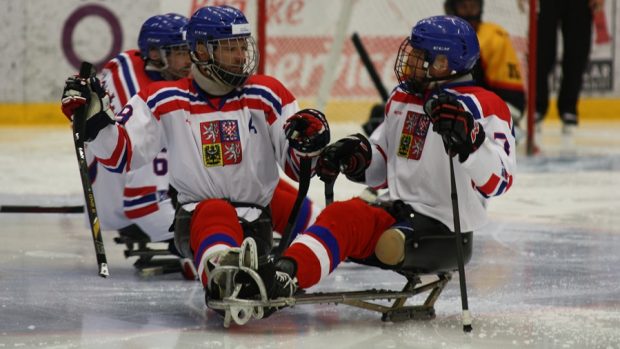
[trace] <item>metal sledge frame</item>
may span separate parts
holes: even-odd
[[[418,274],[399,273],[407,278],[407,283],[401,291],[378,289],[342,292],[321,292],[296,295],[292,297],[268,300],[264,287],[257,273],[253,270],[243,267],[222,267],[217,273],[225,273],[229,284],[238,270],[243,270],[256,280],[260,290],[261,295],[259,300],[252,300],[235,298],[239,292],[238,287],[221,300],[210,300],[207,307],[224,312],[224,327],[229,327],[231,320],[240,326],[246,323],[253,317],[260,320],[264,314],[263,308],[273,308],[292,307],[296,305],[311,304],[345,304],[351,306],[381,313],[381,320],[395,322],[410,320],[430,320],[435,318],[434,304],[447,284],[452,278],[452,272],[441,272],[425,274],[423,275],[436,275],[436,280],[423,283]],[[405,306],[406,301],[413,296],[431,291],[422,305]],[[393,301],[390,307],[372,302],[382,300]]]
[[[407,277],[407,282],[402,291],[396,291],[379,289],[375,289],[360,291],[325,293],[315,293],[306,295],[302,295],[295,297],[295,304],[331,303],[338,304],[340,303],[355,307],[378,312],[382,314],[381,320],[386,321],[397,322],[409,320],[429,320],[435,318],[434,304],[446,285],[452,278],[451,273],[441,273],[436,275],[438,279],[424,284],[417,275]],[[406,301],[413,296],[429,291],[431,291],[422,305],[405,306]],[[370,302],[372,300],[393,300],[392,306],[387,306]]]
[[[135,240],[121,236],[114,238],[115,243],[125,245],[126,249],[123,253],[126,258],[137,256],[144,261],[149,261],[152,257],[160,255],[171,255],[170,251],[167,249],[153,249],[148,247],[147,245],[151,241],[143,240]]]
[[[153,257],[160,256],[171,256],[171,252],[167,249],[156,249],[150,248],[146,245],[151,242],[147,240],[137,240],[122,236],[113,238],[116,244],[125,245],[126,248],[123,252],[125,258],[138,257],[138,259],[134,262],[134,266],[138,271],[140,275],[145,277],[150,276],[165,274],[182,272],[183,268],[179,258],[173,258],[153,259]]]

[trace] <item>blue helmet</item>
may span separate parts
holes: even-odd
[[[458,74],[469,72],[474,66],[480,55],[480,51],[479,44],[476,33],[472,26],[466,21],[458,17],[452,16],[434,16],[420,21],[413,27],[411,35],[409,39],[412,47],[424,50],[429,55],[428,61],[433,62],[437,55],[442,54],[447,56],[450,68]]]
[[[410,37],[406,38],[401,45],[394,69],[398,80],[410,93],[419,93],[432,81],[449,79],[464,75],[473,69],[480,55],[480,50],[476,32],[467,21],[455,16],[434,16],[419,21],[412,29]],[[450,73],[448,77],[438,78],[428,75],[428,69],[439,55],[444,56],[447,60]],[[424,51],[423,66],[424,76],[419,72],[420,68],[414,70],[411,59],[414,49]]]
[[[255,42],[251,35],[251,27],[243,13],[234,7],[226,6],[206,6],[195,11],[188,22],[186,38],[190,49],[192,60],[196,65],[205,69],[209,75],[232,87],[239,87],[244,84],[248,77],[255,72],[258,65],[258,53]],[[243,57],[237,57],[236,61],[223,61],[222,56],[217,50],[222,44],[232,48],[236,52],[243,52]],[[208,59],[203,59],[204,55],[197,52],[199,45],[204,45],[208,53]]]
[[[188,20],[186,17],[175,13],[168,13],[166,14],[153,16],[147,19],[142,26],[138,38],[138,44],[142,57],[147,58],[151,48],[160,49],[169,47],[186,45],[184,33]]]
[[[190,50],[195,51],[197,43],[201,41],[207,41],[240,37],[249,37],[251,34],[250,26],[244,14],[238,9],[228,6],[208,6],[199,9],[193,14],[189,21],[187,33],[187,40],[190,46]]]

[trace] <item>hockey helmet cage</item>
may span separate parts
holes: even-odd
[[[397,79],[405,89],[412,93],[420,93],[428,82],[446,79],[446,78],[435,78],[428,75],[428,68],[440,54],[447,58],[449,67],[451,71],[447,78],[454,78],[469,73],[474,67],[480,55],[479,42],[474,28],[466,21],[458,17],[444,15],[431,17],[421,20],[412,28],[411,35],[402,42],[394,68]],[[422,78],[415,76],[409,65],[409,59],[413,48],[424,52],[424,64],[426,75]]]
[[[251,35],[251,27],[242,11],[230,6],[207,6],[197,10],[190,18],[187,29],[186,38],[190,48],[190,54],[194,63],[210,71],[213,76],[232,87],[239,87],[244,84],[248,77],[256,71],[258,64],[258,53],[255,42]],[[244,52],[244,56],[240,63],[218,61],[215,57],[215,51],[219,45],[235,45]],[[205,61],[199,59],[196,51],[199,44],[205,45],[209,54],[209,59]]]

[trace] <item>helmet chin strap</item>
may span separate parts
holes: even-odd
[[[209,64],[203,65],[201,70],[196,63],[193,63],[191,69],[191,74],[193,78],[200,87],[206,92],[211,95],[216,96],[222,96],[227,94],[231,92],[234,88],[218,79],[216,74],[212,72]]]
[[[450,75],[446,77],[442,78],[436,78],[430,77],[422,82],[412,83],[412,89],[417,93],[415,94],[423,95],[425,91],[437,89],[444,84],[450,82],[454,82],[474,80],[470,72],[465,72],[463,73]]]
[[[468,81],[473,79],[473,76],[469,73],[471,72],[465,72],[463,73],[450,75],[447,77],[442,79],[438,79],[430,80],[427,89],[434,89],[446,83],[451,82]]]

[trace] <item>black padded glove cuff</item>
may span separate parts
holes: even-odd
[[[111,124],[114,124],[114,122],[105,111],[101,111],[87,120],[86,125],[86,141],[91,141],[95,139],[100,131],[104,128]]]

